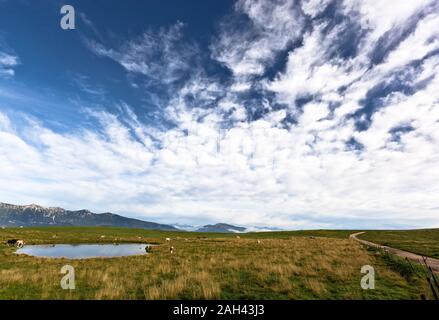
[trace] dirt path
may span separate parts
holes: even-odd
[[[366,233],[364,232],[359,232],[350,235],[350,239],[351,238],[365,245],[385,250],[388,252],[403,258],[406,258],[410,260],[418,263],[423,264],[423,256],[413,253],[390,247],[381,245],[357,238],[357,236]],[[439,259],[427,257],[427,262],[430,267],[435,271],[439,272]]]

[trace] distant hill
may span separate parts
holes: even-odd
[[[174,231],[179,230],[172,226],[139,220],[125,217],[111,213],[103,213],[99,214],[93,213],[87,210],[72,211],[66,210],[62,208],[52,207],[47,208],[33,204],[25,206],[0,203],[0,226],[14,227],[21,226],[100,226],[123,227]]]
[[[198,232],[210,232],[229,233],[234,233],[243,232],[247,229],[246,228],[234,226],[232,225],[221,223],[217,223],[219,224],[210,225],[206,225],[196,230]]]

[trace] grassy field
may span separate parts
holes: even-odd
[[[238,239],[236,235],[177,232],[165,232],[117,228],[25,228],[0,230],[0,299],[419,299],[421,294],[430,295],[420,269],[407,272],[408,268],[401,268],[406,262],[384,256],[381,252],[366,249],[353,240],[347,238],[349,231],[309,231],[242,234]],[[3,243],[10,238],[22,238],[29,244],[70,243],[107,243],[120,242],[157,243],[150,255],[119,258],[76,260],[38,258],[14,254],[15,249],[7,246]],[[376,290],[364,290],[359,286],[362,275],[360,270],[363,265],[373,265],[376,273]],[[76,290],[64,290],[60,288],[61,269],[67,263],[75,268]],[[173,255],[169,251],[169,245],[176,247]],[[164,241],[167,236],[172,238],[171,244]]]
[[[413,230],[391,231],[368,231],[364,234],[359,236],[359,238],[380,244],[428,256],[436,258],[439,258],[439,229],[424,229],[420,230]]]

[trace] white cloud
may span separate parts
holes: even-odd
[[[359,0],[345,0],[343,4],[347,8],[360,12],[360,21],[364,28],[367,28],[371,30],[371,38],[375,40],[396,25],[404,23],[412,15],[422,8],[424,8],[429,4],[434,4],[434,0],[401,1],[395,0],[376,0],[372,2]]]
[[[154,81],[159,81],[168,84],[180,79],[188,69],[192,68],[197,51],[197,47],[182,41],[183,35],[184,23],[178,22],[168,28],[162,28],[157,32],[152,30],[144,32],[143,35],[134,40],[128,41],[115,48],[107,48],[100,43],[90,40],[86,42],[89,47],[96,55],[107,57],[117,62],[125,69],[129,72],[142,75]]]
[[[230,69],[236,77],[243,77],[263,74],[266,68],[267,64],[272,63],[275,58],[277,53],[286,49],[289,44],[300,36],[303,28],[303,19],[293,1],[251,1],[243,0],[237,2],[235,6],[236,13],[244,16],[249,19],[244,28],[239,28],[231,21],[228,20],[222,25],[223,31],[218,40],[212,46],[212,53],[213,57]]]
[[[181,45],[181,25],[159,31],[158,35],[149,32],[114,49],[95,43],[90,45],[95,53],[116,60],[129,72],[146,78],[163,77],[165,83],[175,81],[182,71],[188,79],[162,106],[163,117],[173,125],[166,128],[142,122],[128,105],[121,103],[119,116],[104,112],[88,111],[100,123],[99,130],[84,130],[72,133],[56,133],[40,123],[29,122],[16,133],[11,118],[0,111],[0,193],[3,201],[26,203],[31,202],[75,208],[86,207],[96,211],[109,211],[163,221],[198,224],[219,221],[249,226],[273,226],[293,228],[328,227],[439,227],[439,94],[439,68],[437,27],[439,12],[430,8],[408,32],[391,46],[376,64],[370,59],[381,38],[390,30],[403,30],[407,19],[426,7],[428,0],[404,4],[381,0],[374,6],[361,1],[346,1],[334,10],[344,18],[334,25],[325,18],[311,20],[324,11],[328,1],[310,1],[300,6],[300,1],[238,1],[232,19],[246,17],[245,28],[237,29],[223,24],[211,48],[213,57],[233,72],[230,84],[208,77],[197,66],[189,73],[191,53],[171,49]],[[265,72],[278,63],[278,55],[287,50],[285,65],[276,69],[275,76],[264,77]],[[263,111],[259,117],[251,118],[254,105]],[[259,98],[247,98],[246,93],[256,88]],[[396,138],[393,129],[410,125],[410,130],[402,130]],[[157,52],[151,45],[156,42],[163,59],[155,60]],[[361,131],[357,126],[361,116],[368,123]],[[290,48],[290,44],[303,37],[303,41]],[[300,104],[297,98],[312,97]],[[347,147],[354,138],[356,148]]]
[[[106,93],[104,89],[100,86],[96,84],[92,84],[91,78],[82,74],[73,74],[72,77],[72,83],[80,90],[84,93],[91,95],[97,96],[101,96],[102,97]]]
[[[305,14],[310,16],[314,18],[315,17],[323,12],[331,2],[331,0],[307,0],[309,1],[304,1],[302,4],[302,9]]]
[[[7,78],[15,76],[15,72],[13,68],[17,66],[19,64],[19,60],[18,57],[10,54],[5,53],[0,51],[0,77],[5,77]]]

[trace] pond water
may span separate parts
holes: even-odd
[[[139,255],[147,254],[145,247],[149,244],[70,244],[58,244],[54,245],[26,245],[16,251],[16,253],[39,257],[56,258],[80,259],[93,258],[106,258]]]

